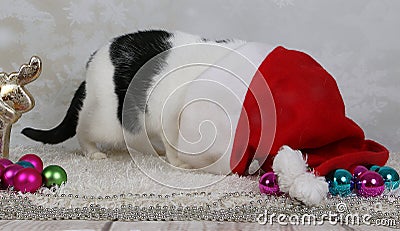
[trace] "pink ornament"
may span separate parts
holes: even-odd
[[[3,175],[5,169],[6,168],[2,166],[4,165],[0,165],[0,189],[3,189],[3,187],[1,183],[3,181],[1,179]]]
[[[3,165],[1,166],[6,167],[14,163],[8,159],[4,158],[0,158],[0,165]]]
[[[5,169],[2,176],[1,177],[1,182],[3,187],[8,188],[8,187],[13,186],[13,178],[17,172],[24,168],[21,166],[16,164],[12,164],[5,168]]]
[[[361,174],[358,178],[356,184],[356,191],[358,195],[366,197],[373,197],[381,195],[385,189],[385,186],[384,181],[382,177],[379,173],[372,171],[368,170]]]
[[[1,176],[2,176],[5,169],[6,168],[2,165],[0,165],[0,178],[1,180]]]
[[[27,154],[23,156],[18,160],[21,161],[25,161],[30,162],[39,173],[41,173],[43,169],[43,162],[40,157],[34,154]]]
[[[360,165],[358,166],[356,166],[353,171],[353,176],[354,178],[358,178],[361,174],[369,170],[364,166]]]
[[[13,180],[14,189],[18,191],[20,191],[24,193],[28,192],[32,193],[37,191],[42,185],[42,177],[40,173],[35,169],[31,168],[24,168],[17,172],[14,177]]]
[[[266,172],[260,179],[259,184],[260,192],[265,194],[272,195],[278,195],[282,194],[282,193],[279,188],[277,181],[277,177],[274,172]]]

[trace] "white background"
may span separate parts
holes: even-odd
[[[316,58],[336,79],[345,101],[347,115],[361,125],[367,136],[384,144],[392,151],[400,150],[400,19],[400,1],[378,0],[374,1],[362,0],[354,1],[342,0],[338,1],[310,0],[301,1],[259,0],[248,1],[230,0],[185,0],[177,1],[157,0],[138,0],[134,1],[110,0],[106,1],[86,0],[67,1],[43,0],[0,0],[0,70],[8,72],[16,70],[23,63],[28,61],[31,55],[39,55],[44,63],[44,69],[40,78],[27,86],[36,100],[36,107],[13,126],[11,145],[30,145],[35,144],[21,135],[20,131],[27,126],[49,128],[57,124],[63,117],[75,90],[84,77],[84,68],[89,55],[100,46],[116,35],[135,31],[139,29],[160,28],[171,30],[179,30],[212,38],[237,38],[250,41],[264,42],[304,51]],[[77,147],[77,141],[73,139],[61,145],[73,148]]]

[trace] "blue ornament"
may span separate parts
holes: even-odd
[[[27,161],[19,161],[14,164],[17,164],[25,168],[34,168],[34,165],[31,163]]]
[[[332,177],[327,179],[329,186],[329,191],[332,195],[336,196],[337,195],[343,196],[347,196],[351,194],[354,187],[354,184],[352,178],[353,178],[352,174],[348,171],[344,169],[338,169],[333,172],[333,176]]]
[[[384,166],[379,168],[378,172],[382,177],[384,180],[385,184],[385,188],[389,190],[393,190],[399,187],[400,182],[399,177],[399,175],[396,170],[392,168],[387,166]]]

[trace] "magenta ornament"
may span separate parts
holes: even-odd
[[[16,164],[12,164],[5,168],[5,169],[2,176],[1,177],[1,182],[3,187],[8,188],[8,187],[13,186],[13,178],[17,172],[24,168],[21,166]]]
[[[381,195],[384,191],[385,190],[385,186],[384,181],[381,175],[376,172],[369,170],[361,174],[358,178],[356,184],[356,193],[361,196],[368,197],[373,197]]]
[[[42,177],[41,175],[36,169],[32,168],[25,168],[18,171],[13,178],[13,181],[14,189],[23,193],[29,192],[32,193],[37,191],[42,185]]]
[[[3,189],[2,182],[1,184],[2,180],[1,179],[3,175],[5,168],[3,165],[0,165],[0,189]]]
[[[34,154],[25,154],[18,160],[21,161],[25,161],[30,162],[39,173],[41,173],[43,169],[43,162],[40,157]]]
[[[0,158],[0,165],[3,165],[1,166],[6,167],[14,163],[8,159],[4,158]]]
[[[356,179],[363,173],[369,170],[364,166],[360,165],[358,166],[356,166],[353,171],[353,177]]]
[[[282,194],[282,193],[279,188],[277,180],[277,177],[274,172],[267,172],[260,178],[259,182],[259,186],[260,192],[265,194],[272,195],[278,195]]]
[[[0,165],[0,178],[1,180],[1,176],[2,176],[5,169],[6,168],[2,165]]]

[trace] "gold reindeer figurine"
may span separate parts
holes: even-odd
[[[22,114],[32,109],[35,104],[32,95],[26,90],[24,86],[38,78],[41,72],[42,66],[41,61],[39,57],[33,56],[28,64],[23,64],[18,72],[14,72],[7,74],[3,72],[0,73],[0,116],[0,157],[9,158],[9,149],[10,135],[12,124],[18,121]]]

